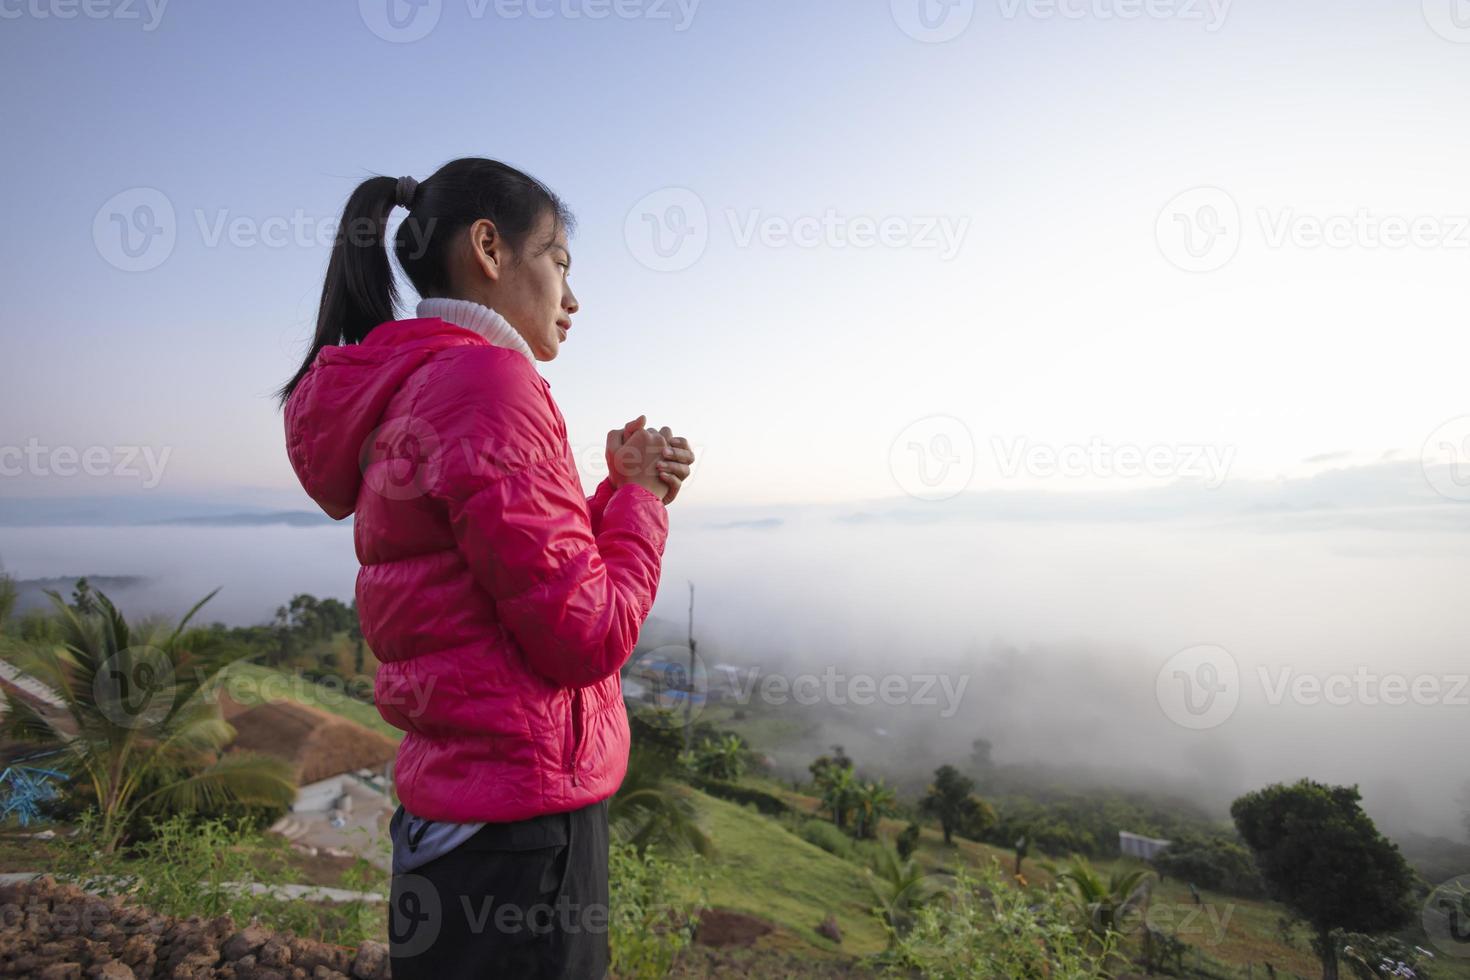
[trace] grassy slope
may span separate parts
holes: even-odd
[[[785,927],[757,945],[817,957],[878,952],[886,942],[881,925],[867,910],[871,902],[859,868],[792,835],[777,822],[739,806],[695,792],[703,826],[718,845],[709,892],[711,904],[757,916]],[[1275,904],[1202,891],[1206,912],[1197,914],[1185,883],[1171,880],[1156,884],[1152,922],[1167,929],[1173,924],[1180,938],[1218,960],[1237,965],[1271,963],[1279,970],[1309,978],[1320,971],[1313,956],[1303,948],[1282,943],[1276,925],[1283,910]],[[403,734],[382,720],[375,709],[311,682],[254,664],[237,664],[229,670],[243,682],[230,685],[231,693],[245,703],[258,703],[260,696],[285,697],[333,711],[396,739]],[[927,872],[951,870],[960,862],[972,867],[995,859],[1007,870],[1014,864],[1010,850],[958,839],[948,848],[937,829],[924,827],[916,856]],[[815,814],[819,802],[772,781],[749,777],[744,781],[782,796],[796,808]],[[1440,956],[1432,969],[1435,980],[1470,980],[1470,961]],[[840,948],[813,931],[830,909],[835,915],[845,938]],[[1030,857],[1022,869],[1031,885],[1049,884],[1052,876]],[[772,718],[763,734],[772,740],[788,733],[789,721]],[[892,837],[904,828],[904,821],[883,820],[882,833]]]
[[[805,941],[811,952],[865,954],[881,951],[887,943],[881,924],[868,910],[872,903],[860,867],[826,852],[790,833],[778,822],[743,807],[694,791],[702,826],[714,841],[718,852],[711,861],[712,878],[707,889],[711,905],[743,912],[779,924],[793,935],[768,937],[773,945],[789,944],[792,937]],[[834,914],[844,937],[840,947],[814,932],[829,911]]]

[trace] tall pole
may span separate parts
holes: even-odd
[[[691,580],[689,586],[690,595],[688,617],[689,670],[686,693],[684,728],[684,747],[686,752],[691,749],[692,735],[692,698],[694,694],[695,676],[695,651],[696,643],[693,634],[694,584]]]

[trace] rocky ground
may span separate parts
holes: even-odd
[[[0,976],[57,980],[155,978],[238,978],[244,980],[296,980],[307,977],[328,980],[390,980],[387,947],[371,940],[354,949],[316,942],[250,925],[240,927],[228,917],[180,919],[157,914],[115,898],[100,898],[46,876],[27,882],[0,887]]]

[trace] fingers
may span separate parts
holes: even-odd
[[[662,502],[667,506],[676,498],[682,485],[682,478],[671,474],[660,473],[660,479],[669,487],[669,491],[664,497]]]

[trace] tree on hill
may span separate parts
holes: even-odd
[[[935,773],[935,779],[920,802],[920,811],[925,815],[939,820],[946,845],[951,845],[954,833],[978,841],[998,821],[994,808],[973,794],[974,782],[950,765],[943,765]]]
[[[853,760],[847,756],[841,745],[834,745],[832,755],[823,755],[814,760],[809,767],[816,788],[820,795],[822,807],[831,814],[834,824],[840,829],[846,829],[848,812],[854,807],[857,782],[853,770]]]
[[[881,818],[894,813],[897,802],[897,795],[894,789],[885,785],[882,780],[874,782],[870,781],[859,782],[855,788],[852,799],[854,814],[854,835],[862,840],[876,838]]]
[[[18,590],[14,578],[3,570],[3,565],[0,565],[0,629],[5,626],[13,613],[18,597]]]
[[[834,824],[840,829],[846,829],[848,815],[854,806],[858,785],[852,769],[846,767],[832,766],[825,770],[818,781],[821,797],[822,807],[831,814]]]
[[[1414,920],[1411,899],[1414,875],[1394,844],[1382,836],[1360,806],[1358,788],[1330,786],[1304,779],[1292,785],[1275,784],[1240,797],[1231,805],[1231,813],[1241,837],[1252,850],[1269,894],[1310,926],[1314,933],[1313,946],[1322,963],[1324,980],[1339,980],[1337,935],[1342,931],[1372,934],[1397,930]]]

